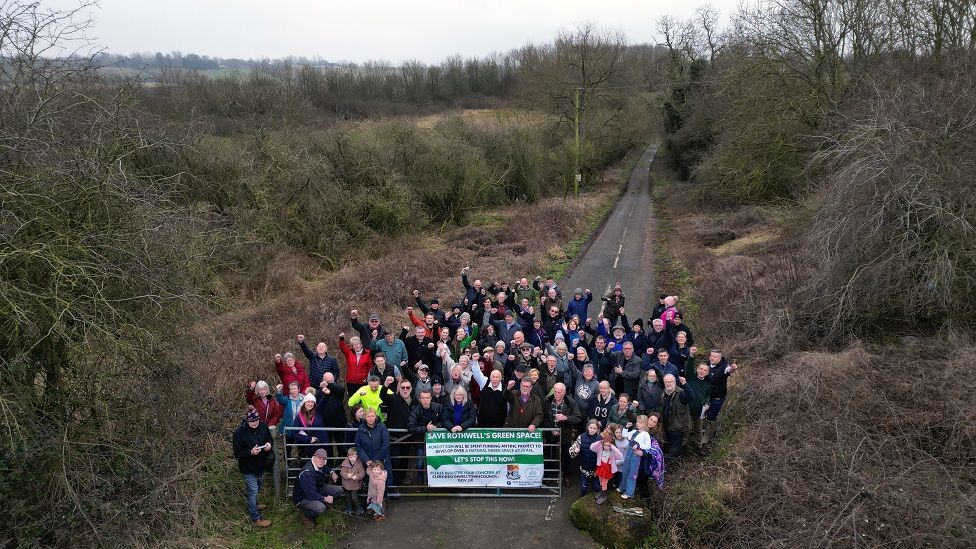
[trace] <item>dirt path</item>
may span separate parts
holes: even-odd
[[[589,308],[589,315],[595,319],[601,308],[600,296],[608,294],[615,282],[621,282],[626,298],[625,310],[631,322],[640,317],[646,321],[652,307],[654,288],[652,282],[652,233],[653,228],[649,170],[657,148],[656,144],[648,147],[631,172],[627,188],[601,230],[583,255],[578,260],[567,278],[560,282],[564,297],[569,300],[575,287],[593,290],[594,299]]]
[[[389,506],[387,520],[361,529],[352,522],[351,533],[337,542],[337,547],[361,547],[365,544],[375,548],[430,547],[503,548],[507,547],[556,546],[566,549],[599,547],[587,533],[577,530],[569,520],[569,507],[578,496],[578,485],[574,477],[573,487],[564,488],[562,498],[402,498]],[[651,304],[651,257],[652,229],[649,171],[656,149],[655,144],[645,151],[632,172],[625,192],[599,233],[561,285],[567,293],[576,287],[591,288],[596,296],[588,311],[594,318],[600,309],[599,294],[607,292],[615,281],[622,282],[627,298],[626,307],[631,318],[648,315]]]

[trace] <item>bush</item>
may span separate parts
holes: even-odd
[[[976,325],[976,236],[976,191],[971,176],[976,170],[976,81],[973,77],[974,58],[970,55],[929,70],[901,66],[877,72],[844,107],[834,130],[824,138],[824,150],[818,157],[828,175],[814,199],[817,210],[809,236],[808,248],[819,268],[806,288],[803,312],[807,336],[812,339],[839,339],[888,330],[966,328]]]

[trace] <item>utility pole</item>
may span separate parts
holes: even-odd
[[[575,96],[575,153],[574,176],[574,196],[579,197],[579,187],[581,182],[580,163],[580,92],[581,88],[577,86]]]

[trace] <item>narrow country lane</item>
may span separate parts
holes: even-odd
[[[570,299],[575,288],[591,289],[595,297],[589,308],[589,315],[595,319],[601,308],[600,297],[609,293],[615,282],[620,281],[626,297],[625,309],[629,319],[646,318],[652,307],[652,296],[656,289],[652,286],[653,255],[652,251],[653,239],[651,235],[653,228],[649,172],[657,147],[656,143],[646,149],[630,174],[627,188],[601,230],[567,277],[560,284],[565,299]]]

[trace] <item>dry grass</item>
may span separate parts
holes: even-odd
[[[796,351],[793,321],[794,293],[811,275],[811,267],[801,260],[800,245],[789,215],[771,208],[700,212],[686,198],[688,186],[670,181],[661,195],[675,231],[667,241],[669,252],[692,272],[694,292],[688,297],[702,311],[690,320],[700,341],[723,348],[743,366],[732,387],[724,425],[728,434],[711,457],[689,470],[680,470],[661,509],[668,527],[661,526],[661,544],[674,546],[805,547],[970,547],[976,544],[976,420],[970,410],[976,383],[967,360],[976,349],[927,340],[911,340],[911,346],[877,343],[870,347],[860,343],[836,352],[824,349]],[[735,237],[709,250],[703,243],[721,231]]]
[[[717,256],[727,256],[737,254],[744,251],[753,246],[769,243],[778,237],[775,232],[767,230],[759,230],[759,231],[743,236],[734,239],[721,245],[712,248],[712,252]]]
[[[540,126],[554,122],[553,117],[540,112],[511,109],[466,109],[458,111],[444,112],[416,118],[414,123],[419,127],[425,129],[432,129],[438,124],[446,121],[453,117],[457,117],[467,123],[478,125],[491,126],[505,120],[515,120],[523,124]]]

